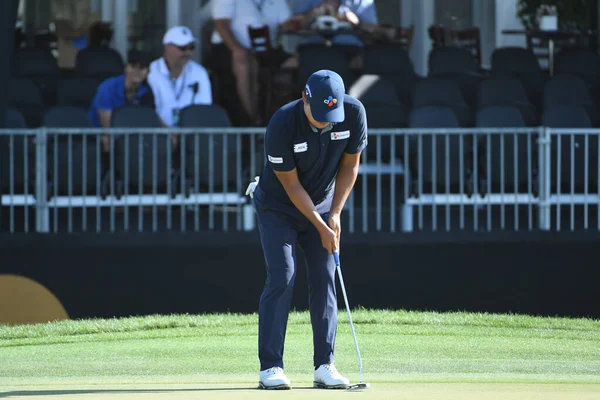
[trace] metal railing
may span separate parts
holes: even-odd
[[[596,219],[595,228],[600,231],[600,129],[548,129],[546,133],[545,182],[547,201],[546,214],[547,230],[553,228],[558,231],[562,230],[564,225],[568,225],[568,230],[583,229],[587,230],[592,228],[592,216]],[[551,220],[551,212],[554,211],[554,216]],[[592,214],[595,207],[596,212]]]
[[[525,206],[527,230],[535,229],[534,207],[544,202],[539,192],[542,183],[539,178],[537,156],[545,151],[544,142],[538,139],[543,135],[543,129],[535,128],[510,129],[426,129],[374,130],[377,147],[371,168],[376,173],[380,159],[377,155],[380,151],[381,134],[387,133],[390,137],[391,152],[400,146],[402,154],[399,158],[400,165],[407,178],[403,180],[402,230],[408,233],[416,229],[436,231],[440,229],[447,231],[457,228],[464,231],[470,221],[473,231],[492,230],[495,223],[501,230],[507,227],[507,207],[514,208],[514,229],[520,229],[520,207]],[[378,200],[380,191],[379,173],[375,188]],[[403,142],[398,146],[394,137],[399,137]],[[540,222],[543,217],[540,210]],[[391,230],[396,230],[393,224]]]
[[[244,194],[247,185],[261,170],[264,160],[262,141],[264,128],[147,129],[57,129],[41,128],[34,130],[0,130],[0,232],[150,231],[255,230],[255,216],[250,200]],[[370,129],[368,149],[363,152],[358,181],[345,207],[344,224],[350,232],[388,231],[525,230],[600,229],[599,130],[540,128],[507,129]],[[109,134],[109,153],[103,155],[102,134]]]
[[[1,205],[8,209],[9,232],[18,230],[15,222],[16,210],[20,209],[24,215],[21,230],[43,232],[102,231],[107,224],[110,232],[135,230],[139,231],[220,229],[254,230],[254,212],[249,200],[244,194],[249,176],[257,173],[262,149],[257,148],[256,139],[261,136],[256,129],[115,129],[57,129],[41,128],[33,131],[1,130],[0,138],[8,148],[9,160],[2,168],[2,186]],[[247,157],[243,160],[242,145],[243,137],[248,139]],[[108,134],[109,151],[105,153],[101,137]],[[35,229],[29,225],[29,214],[35,210]],[[17,163],[15,154],[22,154]],[[77,219],[81,227],[74,226]],[[35,159],[35,168],[30,167]]]

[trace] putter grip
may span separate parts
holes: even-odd
[[[339,253],[337,252],[333,252],[333,256],[336,266],[340,266],[340,264]]]

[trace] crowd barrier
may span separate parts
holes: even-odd
[[[0,130],[0,230],[9,232],[168,231],[232,230],[249,231],[257,229],[251,200],[244,193],[248,184],[264,165],[263,138],[265,128],[125,129],[53,129],[43,127],[31,130]],[[600,229],[600,157],[600,129],[555,129],[537,127],[533,128],[471,129],[370,129],[368,149],[363,152],[358,180],[344,210],[344,222],[350,232],[443,230],[468,229],[479,231],[498,229],[531,230]],[[107,135],[110,152],[103,153],[102,135]]]

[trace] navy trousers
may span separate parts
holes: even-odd
[[[313,360],[315,367],[334,362],[334,349],[337,325],[337,301],[335,285],[335,264],[332,257],[322,246],[320,236],[313,224],[307,221],[301,223],[283,213],[268,209],[264,210],[257,208],[260,235],[265,259],[267,276],[259,307],[259,352],[260,370],[276,367],[283,367],[284,344],[295,276],[298,268],[296,261],[296,250],[299,245],[304,250],[309,288],[309,307],[313,334],[314,356]],[[327,221],[328,213],[322,216]]]

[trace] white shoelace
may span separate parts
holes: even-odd
[[[325,367],[327,370],[331,372],[332,376],[337,377],[335,378],[341,377],[340,373],[337,370],[334,364],[326,364]]]
[[[267,370],[267,373],[275,375],[279,373],[283,373],[283,369],[279,367],[272,367]]]

